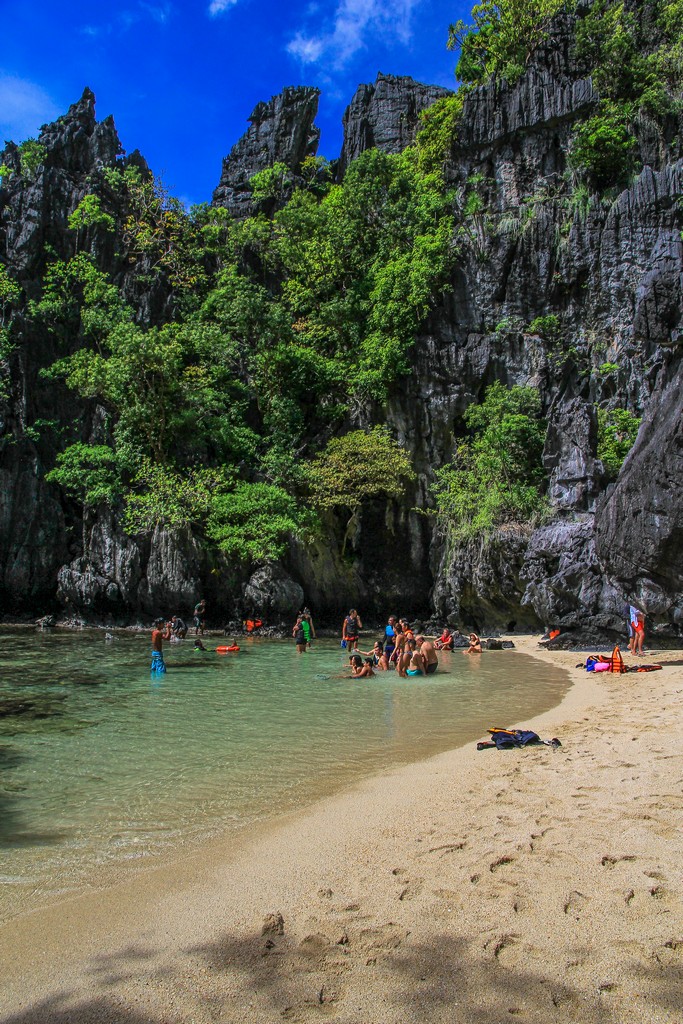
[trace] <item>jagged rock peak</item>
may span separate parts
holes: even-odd
[[[321,131],[314,125],[320,92],[316,87],[287,87],[267,102],[259,102],[249,117],[250,127],[234,146],[223,162],[221,178],[213,196],[213,204],[226,207],[239,217],[248,214],[250,201],[249,178],[279,161],[296,173],[305,158],[316,154]]]
[[[95,94],[86,86],[79,101],[71,105],[66,113],[50,124],[43,126],[39,138],[47,150],[49,166],[61,168],[71,173],[88,173],[96,167],[112,165],[123,151],[112,115],[97,123],[95,113]]]
[[[366,150],[375,147],[387,153],[399,153],[414,142],[418,126],[419,113],[441,98],[450,94],[451,90],[438,86],[424,85],[407,76],[384,75],[380,71],[375,82],[359,86],[343,116],[344,138],[340,164],[341,174],[350,163]]]

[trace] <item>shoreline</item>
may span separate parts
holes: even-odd
[[[474,1004],[462,991],[477,991],[476,1003],[499,1015],[517,1012],[528,1020],[562,1014],[563,1021],[620,1020],[604,1014],[629,1004],[623,1020],[681,1020],[664,1007],[641,1017],[624,964],[624,947],[613,940],[620,917],[644,919],[642,939],[629,932],[627,947],[645,943],[649,965],[656,947],[661,976],[681,968],[683,932],[680,873],[675,870],[672,815],[643,814],[630,847],[612,803],[619,777],[654,771],[637,733],[655,730],[630,724],[631,704],[646,692],[648,718],[673,716],[658,770],[667,768],[667,802],[683,765],[680,725],[683,670],[674,650],[661,654],[664,672],[597,678],[575,668],[578,652],[546,652],[531,638],[514,637],[518,651],[567,669],[573,684],[557,707],[523,723],[545,738],[558,735],[563,747],[473,752],[473,744],[373,776],[253,833],[228,851],[220,839],[167,865],[151,867],[110,889],[85,894],[6,922],[0,929],[0,1006],[11,1022],[119,1020],[136,1024],[167,1021],[318,1020],[320,1014],[341,1022],[420,1020],[417,990],[440,991],[427,1019],[471,1022]],[[610,716],[611,730],[626,731],[627,762],[595,766],[603,753],[601,725]],[[499,1001],[505,975],[537,971],[539,957],[547,977]],[[598,953],[577,958],[572,937],[557,941],[569,924],[597,941]],[[650,797],[635,786],[624,806]],[[599,851],[577,860],[577,848],[588,851],[600,835]],[[281,913],[284,925],[274,916],[269,933],[261,935],[264,919]],[[606,773],[616,777],[612,785],[592,785]],[[658,988],[635,972],[641,989]],[[601,713],[584,718],[596,703],[604,705]],[[599,881],[610,891],[589,894]],[[642,860],[649,863],[644,892]],[[603,836],[606,818],[613,828]]]

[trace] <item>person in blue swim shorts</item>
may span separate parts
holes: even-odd
[[[171,624],[167,622],[162,618],[158,618],[154,621],[152,633],[151,672],[154,674],[165,674],[166,668],[163,656],[163,640],[169,641],[171,637]]]

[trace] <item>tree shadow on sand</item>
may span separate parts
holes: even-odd
[[[613,979],[607,978],[597,987],[572,981],[570,966],[561,979],[529,969],[524,963],[524,946],[512,935],[501,935],[482,947],[482,935],[471,942],[437,934],[429,944],[414,943],[396,924],[355,930],[350,939],[341,927],[337,941],[318,933],[297,942],[285,935],[255,935],[245,940],[228,934],[215,943],[186,949],[170,963],[161,961],[165,951],[132,948],[115,955],[95,957],[88,965],[90,997],[81,999],[65,991],[1,1020],[3,1024],[160,1024],[302,1021],[338,1021],[342,1024],[447,1024],[501,1024],[506,1020],[579,1022],[583,1024],[624,1024],[624,1004],[620,998],[621,979],[629,978],[648,993],[648,1001],[628,1014],[629,1020],[675,1022],[680,1006],[681,967],[677,957],[651,958],[651,967],[641,960],[620,963]],[[592,951],[587,948],[578,953],[589,965]],[[143,1012],[135,1003],[149,1007]]]

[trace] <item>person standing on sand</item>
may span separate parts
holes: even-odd
[[[644,625],[645,617],[644,613],[635,607],[631,607],[630,611],[631,615],[631,627],[633,631],[633,636],[629,643],[629,647],[633,655],[638,656],[642,656],[643,652],[644,634]]]
[[[165,674],[167,670],[165,664],[163,657],[163,640],[171,641],[171,623],[166,621],[162,618],[158,618],[154,621],[151,639],[152,645],[151,673],[156,674]],[[161,630],[165,627],[165,632]]]
[[[342,640],[348,648],[357,650],[360,630],[362,629],[362,623],[355,609],[351,609],[348,616],[344,620],[342,628]]]
[[[437,670],[438,666],[438,658],[434,643],[425,639],[423,635],[418,635],[415,639],[418,650],[422,656],[424,663],[426,675],[434,674]]]
[[[203,598],[195,605],[194,612],[194,618],[195,634],[197,637],[200,633],[203,635],[205,624],[205,614],[206,602]]]

